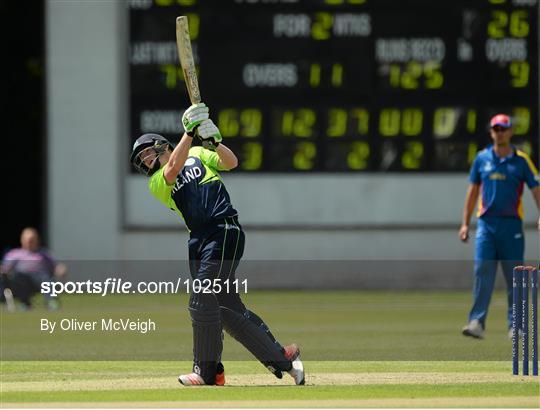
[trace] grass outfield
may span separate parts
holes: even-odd
[[[306,386],[294,386],[288,375],[279,381],[255,362],[226,362],[227,385],[223,387],[188,388],[179,385],[175,378],[180,368],[190,366],[187,362],[176,363],[164,362],[9,362],[2,365],[2,404],[7,407],[59,407],[63,405],[106,407],[280,407],[490,407],[538,407],[540,403],[538,380],[530,377],[513,377],[508,374],[506,362],[306,362],[307,374]]]
[[[250,358],[236,342],[226,337],[223,351],[228,385],[224,387],[187,388],[178,384],[175,376],[190,369],[191,334],[185,296],[64,297],[62,311],[51,313],[39,308],[31,312],[2,313],[1,403],[3,407],[399,407],[540,407],[539,378],[511,376],[510,345],[506,331],[504,294],[496,291],[491,307],[487,337],[481,341],[463,337],[460,333],[470,302],[470,294],[455,292],[329,292],[253,292],[244,297],[245,302],[265,319],[279,339],[287,343],[293,341],[300,343],[307,371],[306,386],[294,386],[288,374],[278,380]],[[133,332],[82,332],[64,331],[48,334],[39,330],[41,319],[56,320],[75,318],[79,320],[97,320],[104,317],[121,318],[151,317],[157,324],[157,331],[144,334]]]

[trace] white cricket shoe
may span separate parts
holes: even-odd
[[[185,386],[193,386],[206,385],[206,384],[202,377],[199,375],[195,373],[191,373],[186,375],[181,375],[177,378],[181,384]]]
[[[292,368],[287,372],[292,376],[294,380],[296,385],[305,385],[305,374],[303,364],[300,359],[300,350],[296,344],[292,344],[284,347],[284,354],[286,358],[292,362]]]
[[[5,288],[3,292],[5,298],[6,304],[6,308],[8,312],[14,312],[16,311],[16,307],[12,291],[9,288]]]
[[[462,333],[463,335],[468,336],[479,339],[483,339],[483,336],[484,330],[479,320],[473,319],[475,320],[470,321],[467,325],[462,328]]]

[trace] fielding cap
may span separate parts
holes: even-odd
[[[492,128],[496,126],[499,126],[505,128],[510,128],[512,125],[511,119],[508,115],[502,114],[498,114],[491,118],[490,123],[490,127]]]

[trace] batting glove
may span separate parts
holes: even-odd
[[[184,129],[187,134],[192,135],[195,128],[201,124],[205,120],[209,119],[209,108],[203,103],[198,103],[190,106],[184,113],[182,117],[182,122]]]
[[[218,128],[211,119],[206,119],[200,123],[197,129],[197,136],[201,139],[203,147],[214,151],[222,140],[221,134]]]

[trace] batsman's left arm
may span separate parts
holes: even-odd
[[[219,157],[218,165],[220,169],[231,170],[238,166],[238,159],[231,149],[230,149],[221,142],[216,148],[216,152]]]
[[[238,160],[235,154],[227,147],[222,142],[222,136],[218,128],[211,119],[203,120],[197,130],[197,136],[201,139],[203,147],[204,147],[216,152],[219,158],[217,165],[220,170],[232,170],[238,166]]]

